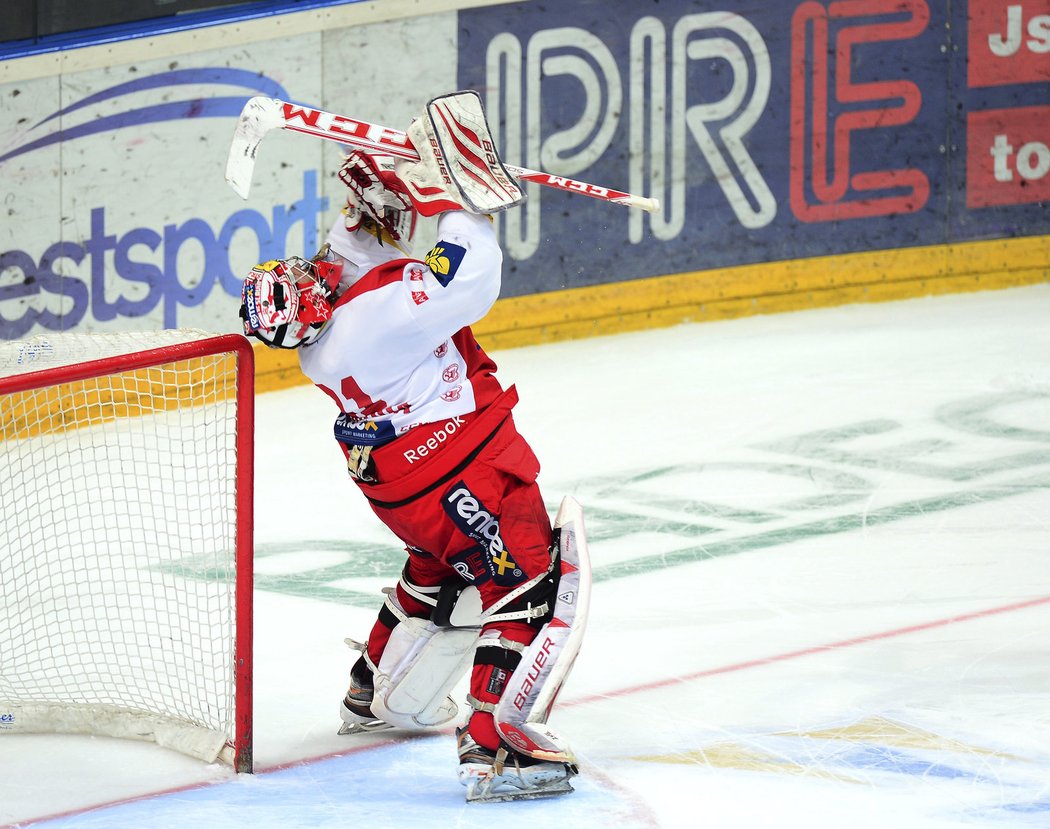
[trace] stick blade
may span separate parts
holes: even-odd
[[[259,145],[267,133],[284,125],[282,102],[277,99],[262,97],[253,97],[247,101],[238,119],[227,160],[225,180],[240,197],[247,200],[249,194]]]

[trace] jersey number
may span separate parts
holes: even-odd
[[[357,382],[353,377],[346,377],[341,382],[341,390],[343,397],[352,400],[362,411],[362,416],[366,418],[372,418],[395,412],[407,412],[410,408],[406,402],[392,408],[383,400],[373,401],[371,397],[363,391]]]

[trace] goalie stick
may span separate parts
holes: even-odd
[[[247,200],[250,189],[259,146],[263,138],[274,129],[283,129],[409,160],[418,160],[419,156],[404,132],[357,119],[287,102],[276,98],[253,97],[245,105],[238,120],[228,157],[225,178],[237,194]],[[519,179],[654,213],[660,208],[658,200],[507,164],[506,169]]]

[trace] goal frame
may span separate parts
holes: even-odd
[[[64,383],[89,380],[107,375],[132,371],[184,360],[232,353],[236,361],[235,509],[237,516],[234,539],[236,575],[234,663],[234,725],[232,766],[236,772],[249,773],[253,772],[253,700],[252,677],[253,662],[254,456],[254,351],[246,338],[237,334],[221,334],[202,339],[138,350],[125,354],[46,368],[0,378],[0,394],[24,392]]]

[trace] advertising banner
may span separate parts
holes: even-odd
[[[529,187],[530,204],[503,219],[502,231],[509,255],[528,273],[528,292],[745,264],[992,238],[1046,234],[1050,228],[1046,201],[1050,182],[1050,0],[998,0],[948,4],[914,0],[759,3],[754,0],[640,0],[628,3],[566,2],[552,15],[547,4],[521,3],[508,8],[467,10],[460,14],[460,85],[486,90],[490,121],[499,124],[506,153],[522,164],[661,199],[661,213],[625,212]]]
[[[138,60],[0,84],[0,340],[50,331],[198,327],[219,332],[236,330],[241,278],[256,261],[314,252],[343,202],[338,145],[278,131],[262,142],[250,199],[242,202],[222,179],[236,117],[249,97],[264,94],[404,129],[430,97],[456,89],[478,89],[507,162],[659,199],[663,209],[651,214],[531,184],[527,204],[497,218],[505,255],[504,298],[716,269],[1050,233],[1050,0],[985,0],[948,4],[919,0],[794,0],[776,4],[747,0],[568,0],[558,4],[522,2],[284,35],[275,20],[272,39],[238,44],[235,25],[226,47],[196,52],[188,35],[184,52],[156,59],[144,44]]]
[[[273,40],[221,49],[4,84],[0,89],[0,339],[10,340],[48,331],[87,330],[100,331],[192,327],[218,332],[238,331],[241,280],[253,264],[275,258],[315,253],[343,204],[345,187],[334,177],[342,156],[338,145],[277,131],[261,145],[250,199],[242,201],[224,181],[226,159],[238,115],[249,97],[260,96],[324,105],[405,127],[427,99],[455,86],[455,13],[282,37],[275,25]],[[391,45],[445,33],[421,58],[391,63]]]
[[[224,185],[222,170],[234,120],[249,95],[321,95],[317,62],[288,61],[271,78],[250,69],[225,66],[225,56],[204,54],[160,65],[154,61],[11,85],[3,97],[4,139],[0,144],[0,177],[5,211],[0,229],[0,339],[14,339],[43,331],[144,329],[192,326],[221,331],[234,330],[244,259],[272,259],[290,249],[318,246],[318,217],[329,208],[319,189],[320,148],[308,143],[297,148],[299,163],[267,165],[265,190],[278,197],[246,204]],[[267,50],[242,50],[246,66],[263,64]],[[293,51],[308,51],[314,35],[293,44]]]

